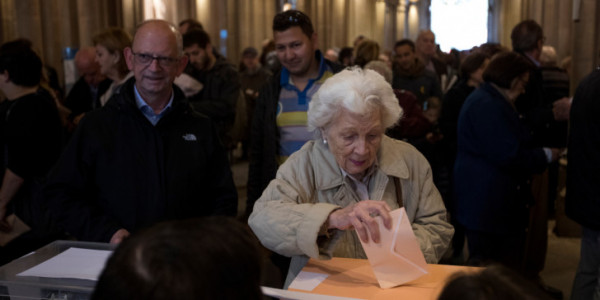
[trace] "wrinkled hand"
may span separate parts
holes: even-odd
[[[110,244],[119,244],[126,238],[131,234],[125,229],[119,229],[118,231],[114,233],[110,241]]]
[[[392,223],[392,219],[389,213],[390,207],[384,201],[365,200],[341,209],[336,210],[330,214],[328,221],[329,223],[329,228],[336,228],[341,230],[345,230],[354,227],[363,242],[369,242],[369,232],[371,237],[375,243],[379,243],[380,239],[380,234],[377,221],[376,221],[375,217],[380,216],[383,220],[384,225],[387,229],[391,229]]]
[[[555,101],[553,104],[553,111],[554,119],[557,121],[565,121],[569,120],[569,117],[571,105],[571,101],[568,97],[564,97]]]
[[[0,206],[0,231],[6,232],[10,232],[12,230],[12,226],[8,223],[7,218],[6,211],[7,213],[7,208],[4,206]]]

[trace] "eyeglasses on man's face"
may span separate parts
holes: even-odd
[[[164,56],[155,56],[150,54],[142,53],[136,53],[132,51],[133,56],[134,54],[134,59],[136,63],[145,66],[150,64],[153,60],[157,60],[157,61],[161,67],[163,67],[167,68],[172,66],[176,64],[179,60],[179,58],[168,57]]]

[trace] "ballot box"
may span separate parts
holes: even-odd
[[[114,245],[103,243],[84,242],[76,241],[55,241],[37,250],[5,265],[0,267],[0,299],[29,299],[43,299],[78,300],[89,299],[96,283],[95,280],[87,279],[65,278],[54,278],[43,276],[21,276],[17,275],[36,267],[51,262],[55,262],[57,258],[64,257],[64,253],[74,250],[104,250],[99,252],[110,253],[106,250],[114,250]],[[58,270],[62,268],[54,268]]]

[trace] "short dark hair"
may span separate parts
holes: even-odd
[[[100,277],[91,299],[191,299],[260,299],[262,295],[260,288],[260,278],[261,256],[258,242],[248,227],[233,218],[223,217],[207,217],[205,218],[165,222],[127,238],[116,250],[109,259]]]
[[[468,55],[463,60],[460,64],[459,71],[459,75],[461,78],[468,79],[471,74],[476,71],[482,66],[486,59],[489,59],[489,56],[483,52],[475,51]]]
[[[437,299],[440,300],[452,300],[456,299],[471,300],[493,300],[516,299],[549,299],[536,285],[508,268],[498,265],[493,265],[476,272],[464,273],[460,272],[453,275],[445,286]]]
[[[310,19],[307,15],[300,11],[296,10],[289,10],[279,13],[274,16],[272,30],[274,31],[281,32],[287,30],[292,27],[296,26],[300,27],[303,33],[310,38],[313,36],[314,30],[312,23]]]
[[[187,30],[198,29],[203,30],[203,26],[199,21],[189,18],[191,19],[185,19],[181,21],[178,25],[180,27],[186,24],[188,24],[188,26]]]
[[[397,41],[394,46],[394,50],[399,47],[406,45],[410,46],[412,52],[415,52],[415,44],[412,40],[408,39],[404,39]]]
[[[199,29],[194,29],[187,31],[183,36],[183,47],[186,48],[191,46],[195,44],[199,47],[204,49],[209,44],[211,44],[210,37],[206,31]]]
[[[31,41],[24,39],[18,39],[2,44],[0,47],[0,72],[8,71],[10,81],[17,85],[31,87],[38,85],[40,83],[42,76],[42,63],[41,59],[35,51],[33,50]]]
[[[543,30],[539,24],[533,20],[525,20],[516,25],[513,29],[511,33],[511,38],[513,50],[519,52],[527,52],[536,49],[538,46],[538,41],[545,39],[543,35]]]
[[[493,83],[502,88],[509,89],[514,79],[515,79],[525,73],[530,72],[533,68],[532,63],[522,55],[514,52],[500,52],[493,57],[483,74],[484,81]]]

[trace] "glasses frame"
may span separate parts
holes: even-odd
[[[142,66],[146,66],[151,65],[152,61],[156,60],[160,66],[166,68],[171,67],[180,61],[181,58],[177,58],[164,56],[158,56],[145,53],[137,53],[132,50],[131,52],[134,57],[134,61]]]

